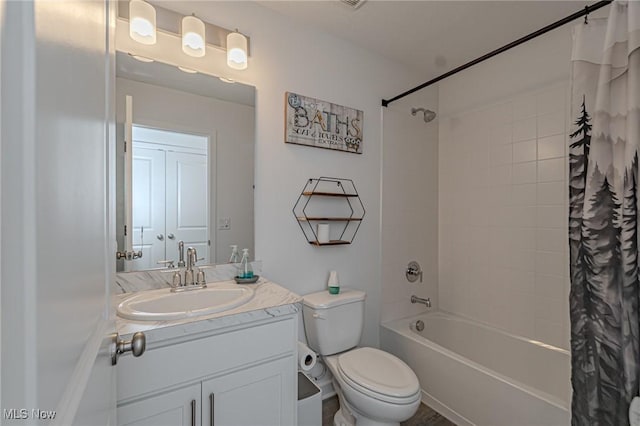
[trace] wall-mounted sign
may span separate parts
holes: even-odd
[[[285,142],[290,143],[343,151],[361,154],[363,147],[363,111],[288,92],[285,95]]]

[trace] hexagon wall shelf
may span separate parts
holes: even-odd
[[[352,180],[348,179],[327,177],[310,178],[305,185],[293,209],[293,213],[307,241],[311,244],[317,246],[328,246],[343,245],[352,243],[365,215],[365,209]],[[329,242],[318,242],[317,224],[325,223],[329,225]]]

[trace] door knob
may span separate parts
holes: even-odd
[[[127,352],[132,352],[133,357],[139,357],[145,352],[146,346],[146,335],[142,332],[137,332],[133,334],[131,341],[126,341],[121,339],[118,333],[113,333],[112,338],[111,351],[112,365],[116,365],[120,355]]]
[[[164,240],[164,235],[162,234],[158,234],[157,237],[157,239],[161,241]]]
[[[175,238],[175,235],[171,233],[167,235],[167,239],[168,238],[172,240]]]

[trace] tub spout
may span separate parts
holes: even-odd
[[[418,303],[423,304],[428,308],[432,307],[431,306],[431,303],[430,298],[421,298],[414,295],[412,295],[411,298],[411,303]]]

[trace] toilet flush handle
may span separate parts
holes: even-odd
[[[315,313],[311,316],[315,319],[318,319],[325,320],[327,319],[323,316],[317,313]]]

